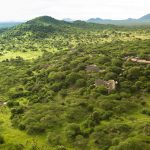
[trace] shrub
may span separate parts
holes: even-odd
[[[19,107],[12,108],[11,111],[12,114],[22,114],[24,112],[24,108],[21,106],[17,106]]]
[[[63,97],[66,97],[67,95],[67,90],[63,89],[58,93]]]
[[[48,75],[48,79],[50,82],[53,81],[61,81],[65,79],[65,74],[62,72],[53,72]]]
[[[82,77],[78,74],[80,73],[75,73],[73,72],[68,75],[67,76],[66,80],[69,85],[74,84],[77,80],[81,78]]]
[[[109,120],[113,115],[113,111],[106,111],[102,114],[101,119],[104,120]]]
[[[19,130],[20,129],[21,130],[25,130],[25,125],[21,123],[18,125]]]
[[[139,67],[133,67],[128,70],[127,78],[132,79],[136,79],[140,76],[141,72],[141,68]]]
[[[142,89],[142,87],[143,83],[141,81],[137,81],[135,84],[136,89],[138,90]]]
[[[112,150],[149,150],[150,149],[150,145],[146,143],[145,144],[142,140],[134,138],[130,138],[126,140],[127,141],[122,142],[117,146],[115,146],[109,149]]]
[[[110,58],[104,55],[100,55],[98,59],[98,63],[103,64],[108,63],[106,62],[110,62]]]
[[[119,59],[113,59],[112,62],[113,65],[116,66],[121,67],[122,65],[122,61]]]
[[[143,114],[150,116],[150,109],[143,109],[142,111],[142,115]]]
[[[8,107],[11,108],[14,106],[19,106],[19,102],[12,101],[8,101],[7,104]]]
[[[76,136],[75,141],[75,146],[79,148],[77,149],[86,150],[87,150],[87,146],[86,148],[87,143],[86,139],[81,135],[77,135],[79,136]]]
[[[101,113],[97,111],[94,111],[91,115],[90,117],[92,121],[96,124],[98,124],[101,118]]]
[[[6,149],[9,150],[24,150],[24,145],[20,144],[9,144],[8,148]]]
[[[26,127],[27,131],[27,133],[32,135],[33,134],[40,134],[45,132],[45,128],[40,125],[37,123],[38,124],[33,124],[29,125]]]
[[[60,146],[57,146],[56,150],[68,150],[62,145],[58,145]]]
[[[108,91],[105,86],[100,86],[96,87],[94,91],[98,94],[101,95],[99,94],[107,95],[108,93]]]
[[[77,124],[73,123],[69,125],[68,126],[66,129],[66,135],[68,139],[72,140],[76,139],[74,138],[81,133],[80,128],[81,127]]]
[[[4,137],[0,135],[0,144],[4,144],[5,142]]]
[[[61,82],[58,82],[54,83],[51,87],[51,89],[55,92],[56,92],[60,91],[62,87],[62,83]]]
[[[47,138],[48,143],[52,145],[60,145],[62,141],[60,136],[55,134],[56,133],[49,132]]]
[[[144,125],[140,126],[140,133],[141,131],[144,135],[149,136],[150,136],[150,122],[146,122],[148,123],[144,123]]]
[[[76,86],[79,87],[84,87],[86,85],[86,81],[83,79],[78,79],[76,82]]]
[[[117,75],[116,73],[112,72],[108,72],[107,74],[106,72],[105,78],[106,80],[115,79],[116,79]]]

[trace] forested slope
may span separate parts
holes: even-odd
[[[150,57],[150,33],[149,28],[138,28],[136,29],[112,26],[98,25],[83,23],[80,25],[76,23],[68,23],[59,21],[52,18],[40,17],[4,32],[1,34],[0,79],[0,104],[1,110],[0,115],[2,130],[0,130],[0,148],[8,150],[12,149],[17,150],[28,149],[33,150],[37,149],[46,150],[56,149],[61,150],[150,150],[150,131],[149,133],[150,124],[149,120],[150,114],[150,81],[150,64],[146,63],[133,62],[131,58],[141,59],[149,61]],[[27,59],[28,53],[32,55],[33,50],[37,56],[32,59]],[[15,140],[12,140],[12,136],[7,134],[10,127]],[[5,119],[1,116],[6,116],[11,119]],[[16,57],[8,56],[13,53]],[[18,134],[21,135],[19,140]]]

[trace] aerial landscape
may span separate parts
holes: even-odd
[[[150,150],[150,9],[150,3],[146,0],[139,0],[139,4],[134,0],[132,4],[129,0],[123,0],[118,4],[112,2],[108,5],[108,0],[104,1],[90,0],[86,2],[63,0],[50,1],[46,0],[32,0],[31,4],[29,0],[23,0],[22,3],[17,0],[5,0],[0,7],[0,111],[0,150]],[[10,11],[5,13],[6,7],[9,7]],[[9,1],[12,7],[7,6]],[[129,13],[123,14],[127,9]],[[130,11],[130,5],[133,7]],[[108,12],[107,7],[110,9]]]

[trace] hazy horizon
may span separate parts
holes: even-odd
[[[1,1],[0,10],[0,22],[20,22],[29,20],[39,16],[50,16],[55,18],[58,19],[70,18],[74,20],[86,20],[90,18],[97,18],[108,19],[119,20],[131,18],[137,19],[145,15],[150,13],[150,1],[144,0],[132,0],[87,0],[75,0],[23,0],[4,0],[6,1]]]

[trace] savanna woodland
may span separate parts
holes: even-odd
[[[6,29],[0,29],[0,149],[3,150],[150,150],[150,26],[146,25],[138,26],[120,26],[89,23],[82,21],[76,21],[71,23],[54,19],[48,16],[44,16],[33,19],[22,24]]]

